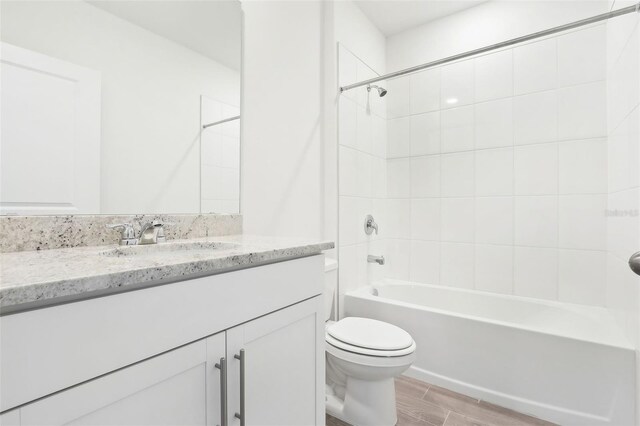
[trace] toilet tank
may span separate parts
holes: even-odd
[[[336,303],[337,298],[338,270],[338,264],[337,260],[325,257],[324,293],[325,321],[333,319],[336,319],[337,304]]]

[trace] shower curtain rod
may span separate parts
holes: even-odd
[[[502,48],[549,35],[605,20],[634,12],[640,11],[640,3],[637,4],[570,23],[516,38],[484,47],[462,53],[434,61],[408,68],[384,75],[348,85],[340,87],[340,92],[342,92],[381,81],[409,74],[479,54]]]
[[[211,123],[203,125],[202,128],[203,129],[220,124],[227,122],[232,121],[239,119],[240,119],[240,115],[236,116],[235,116],[225,119]]]

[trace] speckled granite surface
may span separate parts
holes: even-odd
[[[62,301],[118,292],[146,285],[160,284],[237,269],[315,254],[334,247],[334,243],[241,235],[224,236],[172,241],[158,245],[121,247],[116,245],[16,252],[0,254],[0,309],[4,314],[34,307],[44,306]],[[186,246],[196,244],[195,249],[185,250]]]
[[[138,234],[142,225],[155,219],[171,224],[164,227],[167,240],[239,234],[242,232],[242,215],[191,214],[177,215],[157,215],[81,215],[59,216],[0,216],[0,253],[104,245],[117,244],[121,233],[106,228],[106,224],[131,223]]]

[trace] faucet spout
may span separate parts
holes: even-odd
[[[385,264],[385,260],[384,256],[367,255],[367,262],[370,263],[376,263],[380,265],[384,265]]]
[[[147,244],[158,244],[158,237],[159,233],[162,228],[163,224],[160,222],[154,220],[153,222],[148,222],[142,226],[139,239],[138,240],[138,244],[144,245]]]

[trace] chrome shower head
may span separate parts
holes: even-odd
[[[371,88],[375,88],[378,91],[379,97],[383,97],[387,94],[387,90],[385,88],[375,85],[368,85],[367,87],[367,91],[370,92],[371,90]]]

